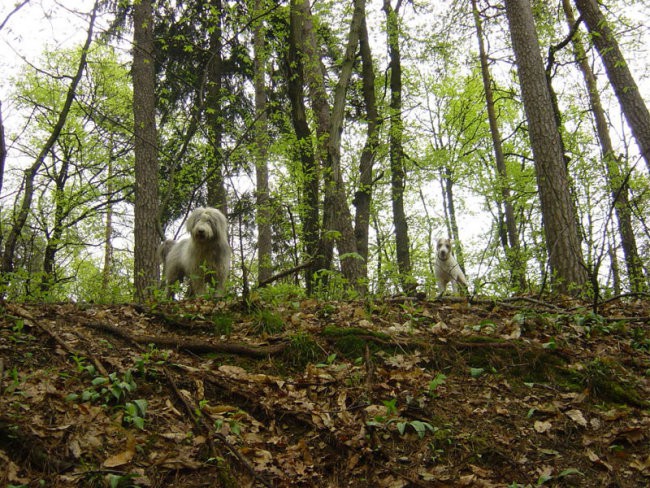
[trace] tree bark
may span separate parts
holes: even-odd
[[[446,223],[448,230],[448,236],[454,241],[454,253],[461,269],[465,274],[464,257],[462,249],[455,208],[455,200],[453,188],[454,186],[454,176],[450,166],[445,166],[442,170],[443,172],[441,181],[442,185],[444,207],[445,211]]]
[[[596,78],[592,71],[586,56],[586,51],[579,37],[575,34],[572,39],[575,57],[583,76],[588,93],[604,164],[607,172],[612,198],[612,204],[618,220],[618,228],[624,255],[631,292],[642,292],[646,290],[647,285],[644,275],[642,263],[638,250],[633,228],[631,206],[629,199],[628,169],[622,166],[623,162],[616,157],[610,135],[607,119],[600,97]],[[563,6],[569,29],[573,29],[576,23],[575,17],[569,0],[563,0]]]
[[[2,103],[0,100],[0,194],[2,193],[4,178],[5,166],[7,153],[5,135],[4,125],[2,113]]]
[[[322,269],[330,269],[332,260],[333,248],[330,241],[323,241],[329,245],[323,249],[319,247],[320,212],[319,207],[321,174],[313,151],[312,140],[312,133],[307,120],[304,87],[305,83],[304,68],[298,45],[302,40],[300,15],[295,8],[290,8],[290,26],[286,65],[288,86],[288,93],[291,105],[291,119],[296,137],[295,152],[301,166],[301,199],[299,207],[302,223],[302,238],[306,259],[311,264],[305,268],[305,282],[307,295],[312,295],[314,291],[316,272]]]
[[[580,292],[587,281],[587,276],[575,223],[575,215],[571,197],[560,137],[553,111],[552,104],[536,32],[530,0],[506,0],[505,4],[518,71],[525,111],[528,122],[529,135],[535,163],[536,175],[540,198],[546,243],[550,267],[552,284],[558,292],[569,293]]]
[[[253,27],[254,45],[254,76],[256,121],[255,126],[255,140],[256,194],[258,238],[257,242],[258,258],[258,284],[270,279],[273,270],[272,261],[272,238],[267,151],[269,140],[265,78],[267,70],[266,63],[267,56],[264,45],[264,32],[261,20],[256,20]],[[261,0],[256,0],[253,18],[258,18],[258,14],[263,11]]]
[[[135,4],[133,13],[134,31],[133,64],[132,71],[134,91],[133,100],[134,123],[135,183],[134,270],[135,292],[135,300],[140,303],[150,300],[154,288],[158,285],[159,275],[159,265],[157,255],[157,250],[161,237],[159,230],[158,170],[155,86],[155,69],[152,0],[141,0]]]
[[[64,228],[64,219],[67,212],[65,208],[65,189],[69,174],[70,154],[64,154],[59,171],[56,171],[56,158],[53,156],[53,166],[51,171],[54,182],[54,212],[52,228],[52,232],[47,236],[47,240],[44,252],[43,265],[43,273],[40,284],[40,291],[47,294],[55,283],[55,264],[56,254],[60,247]]]
[[[365,294],[366,286],[362,279],[351,216],[340,166],[340,138],[345,106],[345,98],[351,75],[358,42],[363,0],[355,0],[355,4],[346,51],[342,60],[340,77],[335,90],[334,107],[330,109],[325,88],[321,58],[309,5],[306,0],[292,0],[291,7],[300,18],[304,43],[299,46],[305,59],[305,74],[316,122],[318,140],[319,156],[324,168],[325,201],[323,227],[324,231],[323,237],[327,239],[331,230],[335,230],[337,234],[336,239],[342,274],[358,293]]]
[[[389,0],[384,0],[383,9],[385,11],[387,27],[390,77],[390,105],[389,154],[391,174],[391,195],[393,215],[393,221],[395,232],[396,253],[400,285],[405,292],[411,290],[414,285],[411,269],[410,248],[408,229],[408,224],[404,207],[404,194],[406,175],[404,164],[402,107],[401,55],[399,45],[399,26],[398,17],[401,0],[398,0],[394,10],[391,5]]]
[[[68,89],[65,101],[53,130],[45,144],[30,167],[25,170],[23,199],[20,206],[16,212],[14,223],[7,237],[2,260],[3,281],[8,278],[5,274],[13,272],[16,246],[28,218],[33,198],[35,178],[46,157],[56,142],[65,124],[75,96],[76,90],[85,69],[88,51],[92,41],[97,10],[99,2],[95,2],[92,11],[86,38],[77,69]]]
[[[207,205],[217,208],[227,217],[228,215],[227,194],[224,176],[224,160],[222,150],[222,142],[224,129],[222,112],[223,82],[224,71],[222,53],[222,12],[223,6],[221,0],[213,0],[210,2],[216,13],[214,20],[214,28],[210,35],[210,50],[211,56],[208,62],[207,73],[207,90],[206,103],[204,109],[210,136],[210,142],[212,150],[212,156],[207,168]]]
[[[361,256],[362,276],[367,279],[368,273],[369,241],[370,207],[372,199],[373,181],[373,168],[379,140],[378,128],[379,124],[375,90],[375,75],[367,27],[364,14],[360,28],[360,50],[362,61],[362,80],[367,122],[366,141],[360,157],[359,170],[359,183],[354,202],[356,208],[355,219],[355,233],[358,252]]]
[[[104,258],[102,272],[102,291],[105,296],[110,296],[110,285],[112,276],[114,256],[114,252],[112,244],[113,226],[113,220],[114,204],[109,198],[107,204],[106,211],[104,235]],[[107,169],[107,178],[108,194],[111,195],[113,191],[113,156],[111,151]]]
[[[516,218],[508,181],[508,174],[502,144],[500,131],[495,108],[495,104],[492,86],[492,81],[489,69],[488,57],[485,47],[481,17],[477,5],[477,0],[472,0],[473,13],[478,41],[480,63],[490,129],[494,151],[497,174],[497,182],[501,195],[505,213],[505,225],[507,233],[507,239],[504,246],[504,251],[508,261],[512,278],[512,284],[520,291],[526,289],[525,266],[520,248]]]
[[[575,0],[576,5],[591,35],[591,39],[597,50],[604,65],[609,80],[614,90],[624,114],[648,168],[650,172],[650,114],[627,63],[620,49],[613,33],[596,0]]]

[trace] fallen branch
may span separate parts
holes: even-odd
[[[224,435],[216,431],[209,426],[204,417],[195,415],[196,408],[190,404],[188,400],[179,390],[169,371],[165,367],[164,372],[165,376],[176,396],[182,403],[187,413],[194,421],[196,426],[203,431],[213,455],[216,457],[217,453],[212,441],[213,437],[219,440],[249,472],[255,480],[261,482],[264,486],[271,487],[271,483],[259,474],[239,450],[233,445],[228,440]]]
[[[100,373],[107,376],[108,374],[102,363],[93,355],[88,350],[83,353],[76,350],[63,340],[57,334],[34,317],[30,312],[19,306],[11,306],[12,313],[28,321],[28,325],[32,325],[40,329],[48,335],[65,351],[72,356],[83,357],[89,358]]]
[[[312,261],[308,261],[290,269],[284,271],[272,276],[258,284],[257,288],[262,288],[272,283],[273,282],[290,275],[294,274],[307,268],[314,263]]]
[[[90,322],[83,325],[93,329],[107,332],[132,342],[140,344],[154,344],[158,347],[179,349],[197,353],[222,353],[261,358],[276,354],[282,351],[287,347],[287,343],[281,343],[273,346],[257,347],[246,346],[242,344],[222,343],[213,343],[195,340],[189,341],[185,341],[175,338],[145,335],[133,335],[127,332],[122,328],[108,324],[100,323],[92,323]]]

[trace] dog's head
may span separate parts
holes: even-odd
[[[452,248],[453,241],[448,238],[439,238],[437,241],[437,256],[440,260],[445,261],[449,258],[450,255],[453,255],[453,246]]]
[[[224,215],[219,210],[212,208],[205,208],[201,207],[194,210],[188,218],[186,225],[188,231],[194,240],[199,241],[227,240],[227,221]]]

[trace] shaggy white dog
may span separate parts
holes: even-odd
[[[462,283],[465,287],[469,287],[464,274],[456,260],[453,253],[452,240],[445,238],[439,238],[437,241],[437,246],[435,268],[435,273],[439,295],[442,295],[446,290],[448,283],[452,282],[452,287],[454,291],[458,291],[458,283]]]
[[[231,249],[228,243],[227,228],[227,218],[216,208],[202,207],[194,210],[187,219],[186,228],[191,237],[179,241],[169,240],[164,241],[159,247],[158,253],[163,266],[163,273],[166,284],[168,296],[173,297],[172,285],[188,276],[189,282],[188,297],[206,294],[207,284],[211,284],[219,295],[223,294],[226,280],[230,267]]]

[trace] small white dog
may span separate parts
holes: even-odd
[[[158,253],[163,266],[163,273],[169,297],[173,297],[172,284],[183,281],[184,277],[189,277],[188,297],[205,294],[208,282],[213,284],[218,294],[223,294],[227,277],[230,267],[231,249],[228,243],[227,226],[227,220],[223,213],[214,208],[202,207],[194,210],[187,219],[186,228],[191,237],[179,241],[169,240],[164,241],[159,247]]]
[[[442,295],[446,290],[448,283],[452,282],[452,287],[454,291],[458,291],[458,282],[468,288],[468,284],[464,274],[453,254],[452,239],[440,238],[437,241],[437,246],[435,266],[435,273],[439,295]]]

